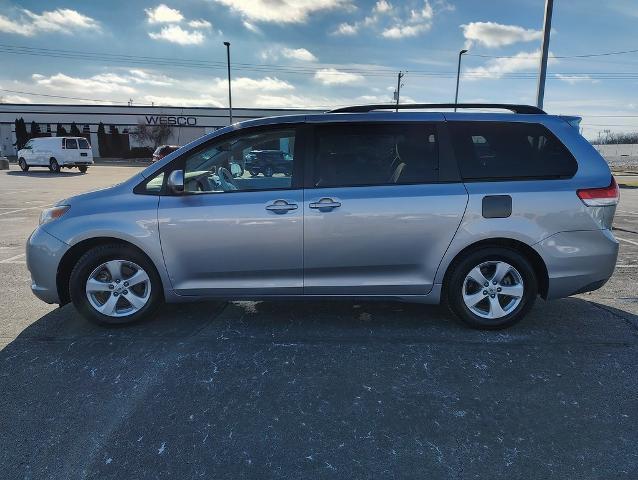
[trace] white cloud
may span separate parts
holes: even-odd
[[[351,24],[344,22],[339,25],[333,33],[333,34],[340,35],[349,36],[354,35],[358,32],[359,28],[359,24]]]
[[[475,43],[481,44],[487,47],[499,47],[509,45],[520,42],[527,42],[537,40],[542,37],[542,31],[529,29],[514,25],[505,25],[493,22],[472,22],[468,24],[461,25],[466,42],[466,48],[470,48]]]
[[[161,4],[154,8],[145,9],[147,16],[147,21],[152,24],[161,23],[178,23],[182,21],[184,17],[180,11],[176,9],[171,8],[164,4]]]
[[[302,61],[306,61],[311,62],[317,61],[317,57],[305,48],[301,48],[293,49],[289,48],[285,48],[281,51],[284,57]]]
[[[354,84],[364,82],[364,77],[361,75],[348,72],[343,72],[333,68],[327,68],[318,70],[313,77],[324,85],[331,85]]]
[[[397,39],[407,37],[412,37],[417,36],[422,33],[427,31],[431,28],[431,24],[427,23],[422,24],[408,25],[397,25],[383,30],[382,35],[383,37],[393,39]]]
[[[434,17],[434,11],[428,0],[425,0],[422,9],[410,9],[409,17],[403,20],[398,18],[395,21],[394,25],[385,28],[381,33],[383,37],[391,39],[398,39],[408,37],[414,37],[430,30],[432,26],[432,22]]]
[[[59,73],[48,77],[40,74],[33,74],[32,77],[36,85],[57,91],[92,94],[99,93],[113,93],[132,94],[136,92],[134,88],[127,85],[128,81],[125,77],[110,73],[97,75],[90,77],[74,77]]]
[[[262,33],[260,29],[255,25],[252,23],[245,20],[243,20],[242,23],[246,29],[247,29],[255,33],[261,34]]]
[[[143,97],[143,102],[147,104],[151,104],[167,106],[198,107],[196,106],[225,107],[228,106],[215,98],[207,95],[203,95],[198,97],[190,97],[186,96],[182,97],[178,96],[152,95],[147,95]]]
[[[241,77],[232,80],[232,85],[233,91],[237,90],[254,92],[255,91],[284,91],[293,90],[294,86],[288,82],[279,79],[275,77],[266,77],[259,79],[254,79],[246,77]],[[227,79],[217,79],[217,84],[222,90],[227,88]]]
[[[4,96],[0,96],[0,104],[3,103],[19,103],[17,104],[33,103],[33,100],[30,98],[18,95],[8,95]]]
[[[262,60],[277,60],[282,57],[290,59],[308,62],[314,62],[318,60],[317,57],[308,50],[304,48],[298,48],[296,49],[284,47],[274,47],[263,51],[259,54]]]
[[[593,78],[589,75],[585,74],[581,75],[556,74],[556,77],[565,82],[572,85],[579,83],[599,83],[599,80]]]
[[[204,41],[205,37],[201,31],[195,30],[188,30],[184,29],[178,25],[169,25],[162,28],[160,32],[149,32],[150,37],[156,40],[162,40],[183,45],[196,45],[200,44]]]
[[[392,6],[388,1],[384,0],[381,0],[377,1],[373,10],[375,12],[382,13],[386,13],[392,10]]]
[[[317,12],[349,7],[349,0],[236,0],[214,0],[220,3],[239,13],[247,20],[260,22],[295,23],[304,23],[310,14]]]
[[[130,69],[129,72],[130,76],[128,77],[130,81],[134,83],[151,85],[156,86],[170,86],[175,84],[176,80],[163,74],[158,74],[144,70],[140,69]]]
[[[0,32],[23,35],[24,36],[33,36],[39,33],[52,32],[70,34],[83,30],[97,32],[101,31],[100,24],[94,19],[82,14],[75,10],[62,8],[50,11],[44,11],[40,14],[38,14],[26,9],[21,10],[21,15],[17,18],[11,18],[4,15],[0,15]]]
[[[490,59],[485,65],[467,69],[463,72],[463,76],[468,79],[499,78],[506,74],[522,71],[535,71],[538,67],[540,56],[540,50],[532,52],[521,52],[510,57],[506,57]],[[550,54],[548,61],[549,64],[554,64],[558,61]]]
[[[210,29],[212,28],[212,24],[208,21],[203,19],[195,19],[197,20],[192,20],[188,22],[188,26],[192,28],[199,29]]]

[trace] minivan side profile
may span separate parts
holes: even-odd
[[[18,151],[18,164],[22,171],[26,172],[31,167],[47,167],[52,173],[59,173],[62,168],[78,168],[80,172],[85,173],[90,165],[93,165],[93,156],[90,144],[85,137],[42,137],[30,139],[24,147]]]
[[[132,322],[151,315],[162,301],[179,302],[206,299],[261,299],[290,297],[384,299],[435,304],[444,302],[456,317],[473,328],[496,329],[510,326],[525,316],[538,295],[550,300],[600,288],[614,272],[618,249],[611,227],[620,192],[603,157],[575,129],[576,118],[555,116],[531,106],[458,104],[462,108],[502,108],[514,113],[444,112],[450,105],[400,105],[400,109],[425,111],[392,112],[387,105],[355,106],[321,114],[265,118],[231,125],[185,146],[118,186],[70,198],[43,212],[40,225],[27,241],[27,259],[34,294],[48,303],[73,303],[88,319],[105,324]],[[262,176],[241,168],[250,152],[276,151],[290,159],[290,170]]]

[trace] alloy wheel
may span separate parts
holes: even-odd
[[[149,275],[138,265],[132,262],[124,260],[111,260],[103,263],[93,270],[87,279],[85,289],[88,301],[97,312],[110,317],[122,317],[132,315],[139,311],[148,303],[151,292],[151,283]]]
[[[499,319],[513,312],[521,303],[524,293],[524,284],[522,276],[515,267],[503,261],[488,261],[480,264],[470,270],[466,276],[462,286],[462,298],[467,308],[477,316],[487,319]]]

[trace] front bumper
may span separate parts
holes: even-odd
[[[40,299],[47,303],[60,303],[57,287],[57,273],[59,264],[63,256],[70,247],[65,243],[52,236],[39,226],[31,235],[27,241],[26,250],[26,257],[27,267],[31,274],[32,283],[31,288],[33,293]]]
[[[601,288],[613,274],[618,254],[619,244],[609,229],[602,230],[561,232],[551,236],[533,246],[543,259],[548,271],[548,286],[547,299],[560,298]]]

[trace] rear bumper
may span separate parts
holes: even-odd
[[[583,231],[561,232],[551,236],[533,246],[543,259],[548,271],[548,286],[547,299],[560,298],[597,289],[603,286],[613,273],[616,263],[619,245],[609,229],[591,231]]]
[[[57,287],[57,274],[58,266],[63,255],[68,250],[69,246],[38,227],[31,235],[27,241],[26,252],[26,257],[27,267],[30,272],[32,281],[31,288],[33,293],[40,299],[47,303],[59,303],[59,299]]]

